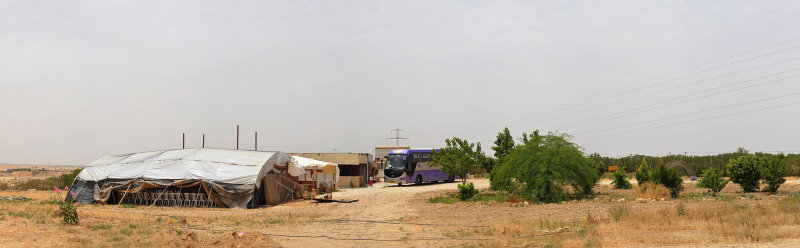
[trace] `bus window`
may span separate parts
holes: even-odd
[[[423,161],[422,156],[422,154],[420,153],[414,153],[413,156],[413,162],[416,163],[421,162]]]
[[[423,153],[422,156],[422,162],[427,162],[429,161],[429,157],[430,153]]]

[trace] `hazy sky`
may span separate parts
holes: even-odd
[[[570,133],[586,151],[615,156],[630,154],[705,153],[732,151],[739,147],[763,151],[800,151],[800,105],[789,105],[800,99],[800,55],[800,1],[300,1],[59,1],[0,0],[0,163],[85,164],[106,155],[181,147],[181,133],[187,133],[187,147],[199,147],[204,132],[207,147],[235,148],[235,125],[241,125],[241,148],[253,149],[253,131],[259,131],[259,149],[292,152],[373,152],[373,147],[390,144],[391,128],[402,128],[412,147],[442,146],[445,138],[456,136],[482,143],[488,151],[497,132],[508,125],[515,136],[536,129]]]

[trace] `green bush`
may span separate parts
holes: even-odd
[[[714,196],[722,190],[727,184],[730,180],[725,180],[722,176],[722,172],[715,168],[710,168],[703,171],[702,178],[698,181],[697,185],[698,187],[707,188]]]
[[[785,181],[784,177],[789,174],[789,169],[788,164],[784,161],[784,157],[781,153],[781,155],[765,160],[763,164],[760,169],[760,172],[763,183],[768,186],[763,191],[768,192],[775,193],[778,189]]]
[[[47,190],[55,188],[61,188],[71,186],[75,178],[83,169],[76,169],[69,173],[58,176],[51,177],[40,179],[32,179],[19,183],[14,187],[20,190],[34,189],[39,190]]]
[[[755,155],[747,155],[734,159],[730,160],[727,166],[728,175],[729,175],[732,182],[741,186],[744,192],[755,192],[759,187],[759,181],[761,178],[761,170],[760,168],[765,162],[763,158],[756,157]]]
[[[613,184],[615,189],[628,189],[632,188],[632,184],[628,181],[626,176],[623,170],[618,170],[612,174],[613,179],[612,184]]]
[[[457,185],[458,189],[459,192],[458,197],[461,201],[465,201],[471,198],[479,193],[479,190],[478,190],[474,188],[474,183],[470,182],[466,184],[461,184]]]
[[[635,177],[637,181],[637,184],[642,184],[648,181],[650,176],[650,172],[649,167],[645,159],[643,158],[642,162],[638,168],[635,174]]]
[[[679,196],[679,192],[683,190],[682,179],[679,173],[675,170],[667,167],[663,165],[659,165],[656,169],[651,172],[648,181],[658,184],[662,185],[669,189],[671,197],[676,198]]]
[[[493,168],[491,180],[492,189],[505,191],[515,195],[519,195],[529,200],[543,202],[558,202],[573,197],[579,197],[592,194],[592,189],[600,177],[591,159],[587,158],[576,144],[569,141],[569,136],[565,134],[558,134],[550,133],[546,135],[533,135],[531,139],[515,148],[507,155]],[[565,186],[569,186],[573,189],[572,193],[565,191]]]

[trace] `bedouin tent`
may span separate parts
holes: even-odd
[[[107,203],[113,191],[131,193],[135,193],[148,189],[174,187],[184,188],[195,187],[201,190],[218,205],[233,208],[257,207],[264,198],[264,191],[262,181],[268,173],[279,173],[275,167],[286,168],[291,158],[287,153],[276,151],[271,152],[200,148],[157,151],[103,157],[89,164],[75,179],[68,195],[84,205],[95,202]]]
[[[313,181],[315,187],[321,187],[324,185],[332,187],[334,191],[338,189],[339,169],[338,164],[330,162],[316,160],[299,156],[291,156],[291,160],[289,164],[288,173],[292,176],[297,177],[301,181]],[[317,175],[308,175],[307,170],[315,171],[313,172]],[[318,171],[323,171],[322,174]],[[328,174],[324,171],[329,171]]]

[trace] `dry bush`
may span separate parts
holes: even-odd
[[[623,217],[627,215],[631,212],[631,208],[626,203],[622,202],[620,203],[615,203],[611,205],[608,210],[609,215],[611,216],[614,221],[620,221]]]
[[[597,229],[616,230],[606,239],[616,240],[623,239],[628,243],[653,244],[668,244],[672,245],[683,244],[712,243],[723,244],[765,242],[770,242],[785,239],[795,239],[800,238],[796,228],[800,225],[800,213],[784,211],[791,203],[743,205],[729,202],[715,202],[702,204],[688,205],[681,203],[656,210],[646,211],[634,211],[615,222],[602,223]]]
[[[646,182],[639,185],[635,188],[635,192],[638,198],[647,199],[655,199],[670,198],[670,190],[662,185],[650,182]]]

